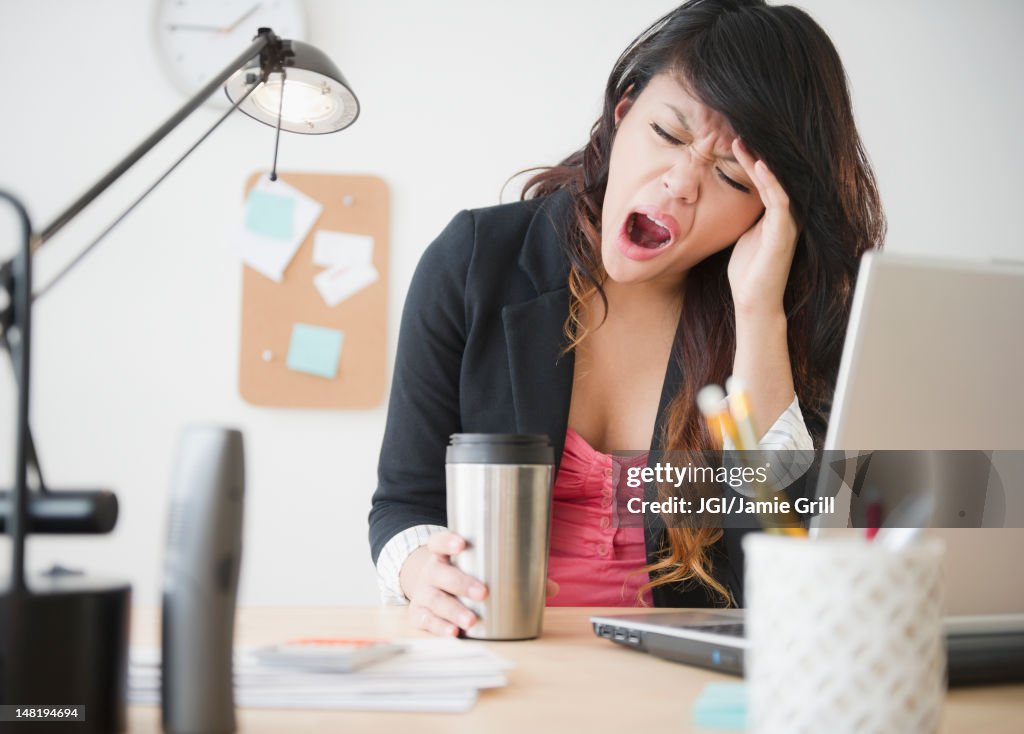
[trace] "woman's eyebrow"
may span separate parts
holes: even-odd
[[[682,127],[686,132],[692,134],[692,130],[683,112],[672,104],[665,102],[665,106],[671,110]],[[724,154],[716,154],[714,157],[725,162],[738,163],[738,162],[731,152]]]

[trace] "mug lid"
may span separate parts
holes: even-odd
[[[446,454],[446,463],[509,464],[554,464],[553,450],[549,437],[545,434],[458,433],[451,435]]]

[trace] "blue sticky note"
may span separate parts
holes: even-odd
[[[336,376],[343,343],[343,333],[338,330],[297,322],[293,327],[286,364],[289,369],[331,379]]]
[[[709,683],[694,703],[693,712],[694,722],[697,726],[715,729],[744,731],[747,723],[747,693],[745,683]]]
[[[280,195],[258,189],[253,189],[248,196],[245,217],[245,227],[252,232],[275,239],[286,240],[292,237],[295,202],[292,197]]]

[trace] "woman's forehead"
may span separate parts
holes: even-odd
[[[640,95],[645,104],[653,108],[658,108],[671,115],[690,132],[702,137],[710,133],[714,133],[730,142],[735,134],[725,117],[720,113],[699,101],[686,83],[675,74],[663,72],[652,77]]]

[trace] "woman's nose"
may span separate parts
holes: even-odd
[[[692,203],[697,200],[700,190],[700,181],[705,168],[710,162],[703,157],[694,147],[690,146],[678,157],[673,166],[666,170],[663,176],[663,185],[671,197],[681,199],[687,203]]]

